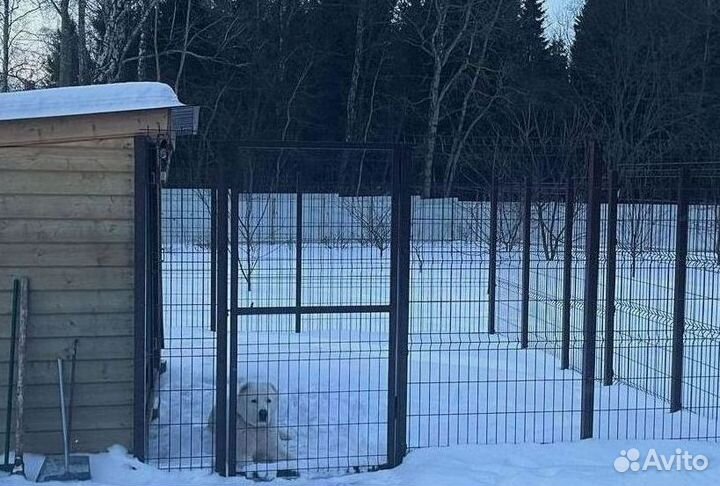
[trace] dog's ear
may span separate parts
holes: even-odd
[[[249,389],[250,385],[250,383],[248,382],[243,382],[240,387],[238,391],[239,394],[244,393]]]
[[[278,394],[278,390],[274,384],[270,383],[269,382],[269,386],[273,394]]]

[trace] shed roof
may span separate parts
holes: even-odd
[[[163,83],[151,82],[129,82],[112,84],[55,88],[5,93],[0,94],[0,121],[18,120],[112,113],[181,107],[185,106],[178,99],[171,87]]]

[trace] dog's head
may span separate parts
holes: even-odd
[[[270,383],[261,383],[249,382],[241,385],[238,391],[238,402],[237,406],[238,414],[248,425],[255,426],[266,426],[274,424],[278,403],[278,392],[275,386]]]

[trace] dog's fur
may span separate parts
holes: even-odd
[[[259,463],[268,463],[293,459],[284,442],[292,439],[288,433],[277,426],[277,415],[279,395],[277,388],[272,383],[261,383],[249,382],[241,385],[238,391],[237,400],[237,426],[236,430],[237,446],[237,458],[238,466],[252,462]],[[214,428],[215,409],[213,408],[209,420],[209,427]]]

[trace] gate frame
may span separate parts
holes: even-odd
[[[134,274],[134,320],[133,453],[141,461],[145,461],[148,448],[149,428],[155,405],[155,389],[161,369],[161,353],[163,334],[160,215],[161,207],[160,165],[157,156],[157,144],[147,136],[135,136],[134,141]]]
[[[360,150],[388,152],[391,156],[391,189],[390,300],[387,305],[360,305],[304,306],[297,302],[293,306],[241,308],[237,307],[238,277],[237,258],[228,259],[238,250],[228,243],[238,242],[237,218],[238,202],[235,197],[237,189],[220,173],[210,180],[213,201],[210,218],[213,223],[211,252],[214,265],[211,277],[212,293],[211,313],[217,330],[216,337],[215,444],[214,471],[223,476],[237,476],[235,434],[229,431],[236,429],[237,391],[237,361],[238,319],[244,315],[296,315],[296,321],[303,315],[339,313],[387,313],[389,324],[388,342],[387,439],[386,447],[387,461],[372,469],[394,468],[401,463],[407,451],[406,428],[409,309],[411,200],[409,171],[412,160],[410,146],[401,144],[324,142],[241,141],[233,143],[237,148],[267,150],[287,149],[325,151]],[[136,422],[137,435],[142,428],[143,441],[147,440],[148,422]],[[144,352],[136,362],[136,371],[145,360]],[[302,201],[301,187],[297,186],[297,193]],[[228,285],[228,273],[232,280]]]

